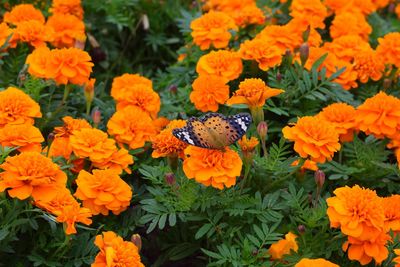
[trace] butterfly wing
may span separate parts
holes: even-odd
[[[187,126],[180,128],[174,129],[172,132],[175,137],[188,144],[204,148],[208,148],[209,149],[213,148],[213,145],[208,141],[213,139],[212,138],[204,124],[199,121],[195,118],[190,118],[187,123]]]
[[[249,127],[252,121],[252,118],[250,114],[246,113],[242,113],[238,114],[228,117],[229,124],[236,130],[236,135],[239,137],[233,142],[235,142],[239,139],[245,134]]]

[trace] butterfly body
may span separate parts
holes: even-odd
[[[209,149],[216,149],[223,150],[228,146],[232,144],[242,137],[246,132],[252,120],[250,114],[246,113],[243,113],[227,117],[218,113],[209,113],[199,118],[192,117],[188,120],[186,127],[175,129],[173,131],[173,135],[179,139],[191,145]]]

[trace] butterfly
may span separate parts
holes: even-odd
[[[188,144],[203,148],[224,150],[228,146],[234,143],[244,135],[252,121],[251,115],[247,113],[242,113],[227,117],[218,113],[208,113],[200,118],[192,117],[187,121],[187,125],[184,127],[174,129],[172,133],[175,137]]]

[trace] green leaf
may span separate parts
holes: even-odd
[[[205,224],[196,232],[195,237],[196,240],[199,239],[205,235],[213,226],[212,224],[208,223],[206,224]]]

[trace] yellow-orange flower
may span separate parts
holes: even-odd
[[[256,47],[257,45],[261,45],[265,51],[267,46],[275,47],[273,51],[280,51],[280,54],[283,55],[287,49],[293,52],[295,48],[301,44],[303,40],[301,35],[306,29],[300,20],[293,19],[285,25],[268,25],[261,31],[258,34],[253,40],[257,39],[260,40],[256,43],[252,42],[252,46]],[[249,56],[251,56],[251,51],[249,51]],[[311,37],[311,30],[310,35]]]
[[[34,118],[40,118],[42,115],[40,111],[40,106],[28,95],[21,90],[14,87],[9,87],[5,90],[0,92],[0,128],[4,127],[7,124],[25,124],[25,123],[33,125],[34,122]]]
[[[228,147],[223,151],[203,148],[192,146],[188,146],[185,150],[186,157],[183,163],[183,169],[186,176],[190,179],[194,179],[198,182],[208,186],[212,186],[221,190],[225,187],[228,188],[236,184],[236,177],[240,175],[242,167],[242,161],[237,153]]]
[[[93,215],[96,215],[100,213],[104,215],[108,215],[110,211],[117,215],[124,211],[129,206],[132,195],[132,191],[129,185],[125,181],[121,179],[117,172],[113,170],[93,170],[91,174],[83,170],[81,170],[76,180],[77,186],[77,190],[75,196],[83,202],[83,206],[90,209]]]
[[[385,63],[394,65],[398,68],[400,68],[400,33],[398,32],[387,33],[383,38],[378,38],[379,45],[378,45],[376,50],[379,56],[382,57]]]
[[[73,15],[67,14],[57,14],[48,18],[46,25],[54,31],[54,38],[51,43],[55,47],[59,48],[66,47],[71,47],[75,46],[75,41],[84,41],[86,37],[85,34],[85,26],[82,20],[79,19]]]
[[[314,171],[318,170],[318,168],[317,163],[311,160],[305,160],[303,164],[300,168],[300,170],[304,172],[305,170],[309,170]],[[299,162],[299,160],[295,160],[291,165],[292,166],[298,166]]]
[[[385,70],[384,60],[372,49],[368,49],[358,52],[354,57],[354,69],[358,74],[358,80],[363,83],[367,83],[369,79],[374,80],[372,81],[377,81],[381,79]]]
[[[201,76],[204,75],[215,75],[220,77],[229,81],[233,80],[239,77],[242,71],[243,65],[240,56],[237,52],[233,52],[226,50],[221,50],[217,51],[212,51],[208,54],[201,57],[198,62],[196,68],[197,73]]]
[[[151,118],[148,114],[137,107],[133,106],[129,106],[121,110],[116,111],[110,119],[107,124],[109,134],[113,136],[119,143],[126,144],[132,149],[143,147],[147,141],[150,141],[152,137],[156,134],[156,129]]]
[[[295,142],[294,149],[301,157],[305,158],[310,157],[310,159],[318,163],[323,163],[327,160],[331,160],[335,151],[339,150],[341,146],[339,142],[339,135],[334,126],[333,126],[328,122],[319,117],[315,117],[305,116],[306,117],[299,118],[296,124],[291,127],[287,126],[282,129],[283,135],[287,139]]]
[[[290,16],[296,19],[301,19],[305,25],[310,25],[311,28],[318,28],[325,29],[324,19],[328,16],[327,8],[322,4],[320,0],[293,0],[290,9],[291,9]]]
[[[226,80],[219,76],[211,75],[201,75],[196,79],[195,79],[192,85],[193,90],[190,95],[190,100],[195,106],[199,110],[203,112],[211,111],[215,112],[219,109],[219,104],[224,104],[228,100],[229,96],[229,87],[226,83]]]
[[[324,259],[319,258],[317,259],[313,259],[303,258],[297,263],[296,263],[294,267],[338,267],[340,266]]]
[[[216,48],[225,48],[228,44],[231,37],[230,29],[235,29],[236,31],[237,27],[233,19],[228,15],[222,12],[215,11],[211,11],[207,13],[196,19],[191,22],[190,27],[192,30],[191,34],[193,38],[194,43],[199,46],[201,50],[209,49],[212,44]]]
[[[21,4],[13,7],[11,11],[4,14],[3,21],[9,24],[17,25],[19,23],[25,21],[30,21],[35,20],[40,22],[44,25],[45,19],[43,15],[40,10],[36,9],[32,4]]]
[[[282,55],[283,55],[285,51],[274,45],[269,44],[267,41],[261,38],[251,40],[247,40],[240,45],[240,49],[239,51],[241,55],[242,59],[249,60],[254,60],[258,63],[258,67],[262,70],[266,71],[270,68],[277,66],[281,63],[282,59]]]
[[[397,4],[395,8],[395,12],[398,18],[400,18],[400,4]]]
[[[375,191],[369,189],[365,189],[356,185],[351,188],[347,186],[338,188],[334,191],[335,196],[331,197],[326,200],[328,205],[327,214],[329,218],[331,227],[340,228],[343,234],[356,238],[359,240],[375,240],[380,235],[384,228],[384,212],[381,198],[378,197]]]
[[[166,157],[177,157],[184,158],[184,150],[188,145],[174,136],[173,137],[172,130],[176,128],[180,128],[186,126],[186,121],[182,120],[173,120],[167,125],[166,129],[163,130],[151,140],[152,142],[152,146],[153,150],[152,155],[153,158]]]
[[[343,36],[350,35],[356,35],[360,36],[364,40],[368,41],[368,36],[372,31],[372,27],[368,23],[364,15],[360,13],[352,11],[347,11],[349,12],[344,12],[336,14],[331,26],[330,27],[330,34],[333,39]]]
[[[282,239],[271,245],[268,251],[271,256],[271,258],[275,260],[277,259],[281,259],[283,256],[291,253],[291,249],[297,253],[298,247],[296,240],[297,236],[290,232],[285,235],[285,239]]]
[[[130,155],[128,150],[122,148],[117,151],[114,152],[111,156],[111,157],[102,162],[95,162],[94,161],[93,166],[100,169],[110,169],[115,171],[116,173],[121,174],[123,170],[130,175],[131,171],[128,166],[134,163],[134,161],[132,155]]]
[[[317,116],[330,123],[335,129],[338,132],[340,141],[343,142],[349,142],[353,140],[353,136],[355,128],[355,117],[356,111],[354,107],[345,103],[333,103],[322,110]]]
[[[48,70],[47,66],[49,59],[52,55],[51,51],[50,50],[47,46],[43,46],[43,47],[36,48],[32,53],[27,56],[26,63],[27,64],[29,65],[28,69],[28,73],[35,77],[49,79],[52,77],[49,71]]]
[[[347,11],[352,12],[359,12],[365,15],[369,14],[375,11],[376,10],[376,6],[374,5],[373,0],[325,0],[324,3],[327,7],[334,11],[337,14],[342,13]]]
[[[31,20],[29,21],[24,21],[20,22],[14,30],[13,35],[10,41],[11,46],[14,47],[17,42],[23,42],[28,44],[34,47],[39,47],[46,46],[46,42],[53,40],[54,32],[51,28],[45,26],[42,22],[35,20]]]
[[[100,235],[97,235],[94,243],[100,250],[94,261],[91,266],[92,267],[124,266],[135,267],[144,267],[141,261],[138,249],[134,243],[128,241],[124,241],[121,237],[117,236],[113,231],[107,231],[109,232],[104,232]]]
[[[52,5],[49,11],[54,14],[70,14],[75,16],[80,19],[82,19],[84,11],[81,5],[81,0],[52,0]]]
[[[355,56],[362,51],[371,50],[369,43],[358,35],[346,35],[344,36],[338,37],[331,42],[325,42],[324,47],[328,52],[332,52],[336,56],[338,60],[343,60],[347,63],[351,63]],[[330,61],[334,57],[330,57],[326,60],[325,64]]]
[[[396,234],[400,233],[400,216],[399,212],[400,208],[400,195],[393,195],[389,197],[386,197],[382,199],[384,212],[385,220],[385,231],[387,232],[392,231]]]
[[[281,94],[285,90],[277,89],[273,89],[267,86],[264,81],[258,78],[249,78],[242,81],[239,85],[239,90],[235,91],[232,97],[226,102],[228,105],[239,104],[245,104],[251,107],[262,107],[265,103],[266,100],[274,96]]]
[[[396,256],[393,260],[394,263],[396,263],[395,267],[400,267],[400,249],[394,249],[394,252],[397,257]]]
[[[138,74],[123,74],[122,76],[116,77],[113,80],[110,94],[117,102],[122,101],[126,98],[126,94],[130,91],[133,86],[142,85],[144,85],[152,89],[152,81]]]
[[[25,152],[41,152],[42,148],[41,147],[41,143],[45,141],[39,129],[29,124],[19,124],[17,125],[9,124],[4,127],[0,129],[0,145],[4,147],[18,147],[18,151]]]
[[[0,175],[0,191],[2,192],[7,189],[9,195],[22,200],[31,196],[36,200],[50,201],[55,196],[58,189],[66,186],[67,177],[65,173],[61,171],[59,166],[55,164],[48,158],[37,152],[22,152],[21,154],[11,157],[7,157],[4,163],[0,165],[0,168],[4,170]]]
[[[399,131],[400,127],[400,112],[399,108],[400,104],[400,100],[394,96],[388,95],[384,92],[380,92],[372,97],[365,100],[365,102],[358,107],[356,113],[355,119],[358,129],[359,129],[369,135],[372,134],[377,138],[392,137]]]
[[[1,24],[0,22],[0,47],[2,47],[6,42],[9,37],[13,34],[13,30],[11,28],[10,29],[6,23],[2,22]]]
[[[247,153],[251,153],[253,152],[255,148],[259,143],[258,139],[256,137],[252,137],[249,139],[248,140],[246,135],[244,135],[239,141],[238,139],[238,144],[241,149],[242,153],[246,154]]]
[[[231,12],[225,12],[228,14],[235,20],[236,25],[241,26],[243,26],[255,24],[263,24],[265,21],[265,16],[262,9],[258,8],[255,4],[248,4],[250,5],[245,5],[238,13],[236,10]]]

